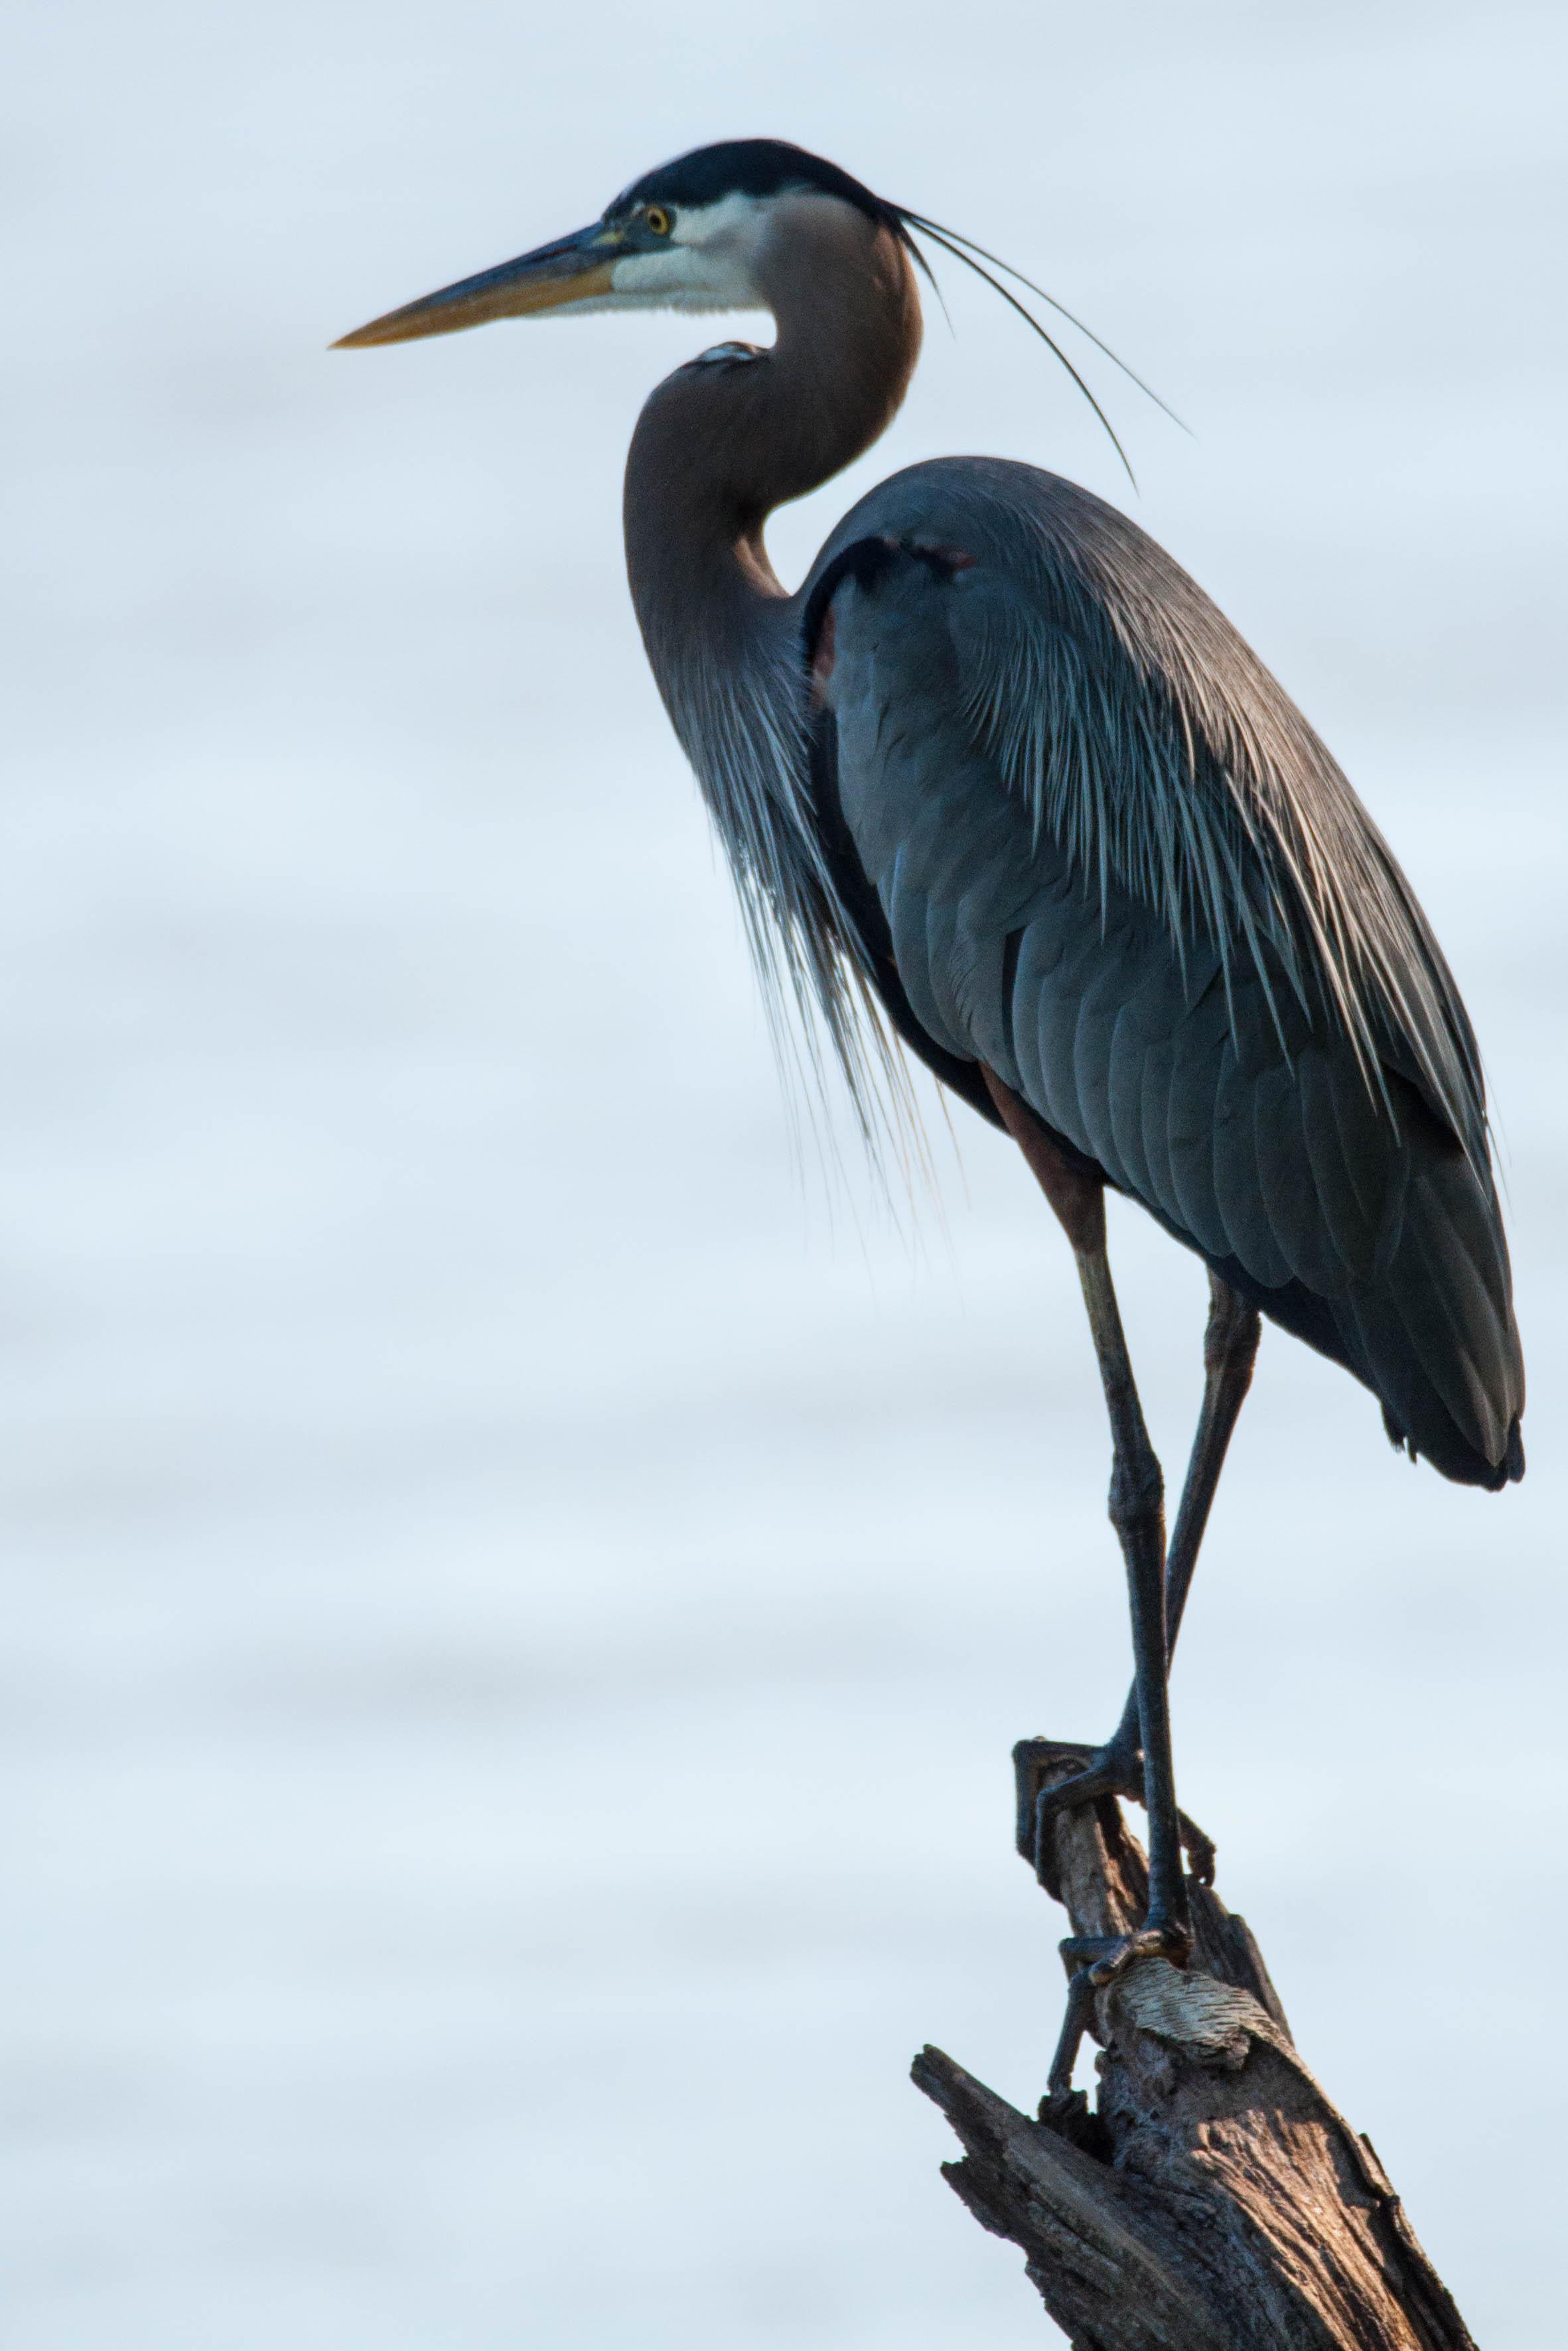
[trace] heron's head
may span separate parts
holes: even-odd
[[[706,312],[779,308],[779,293],[792,278],[794,299],[813,284],[813,266],[824,259],[868,261],[913,312],[917,347],[919,314],[908,262],[932,275],[917,237],[976,273],[1020,316],[1067,369],[1127,466],[1120,441],[1087,383],[1023,298],[1032,294],[1065,318],[1146,393],[1150,389],[1042,287],[959,232],[881,197],[834,164],[784,141],[753,140],[723,142],[695,151],[649,172],[620,194],[591,225],[384,314],[341,339],[336,348],[364,348],[450,333],[497,319],[634,308],[670,308]]]
[[[652,308],[712,312],[770,308],[768,259],[785,225],[802,221],[802,197],[810,214],[838,218],[843,227],[886,231],[906,243],[905,216],[839,168],[787,142],[755,139],[705,147],[649,172],[620,195],[587,227],[392,310],[341,339],[338,348],[369,347],[448,333],[501,318]]]

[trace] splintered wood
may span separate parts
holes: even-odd
[[[1018,2112],[938,2050],[927,2048],[913,2066],[915,2082],[941,2106],[966,2149],[943,2173],[982,2225],[1016,2243],[1050,2314],[1080,2351],[1477,2351],[1453,2302],[1422,2251],[1372,2147],[1342,2118],[1301,2059],[1251,1934],[1209,1888],[1191,1883],[1198,1948],[1186,1971],[1161,1959],[1139,1961],[1098,1996],[1092,2030],[1100,2045],[1096,2106],[1077,2092],[1043,2102],[1037,2119]],[[1113,1798],[1058,1815],[1053,1884],[1076,1935],[1119,1933],[1139,1919],[1145,1884],[1144,1855]],[[1040,1786],[1065,1779],[1082,1765],[1085,1750],[1041,1740],[1028,1748]]]

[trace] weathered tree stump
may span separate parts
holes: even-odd
[[[967,2151],[943,2173],[982,2225],[1022,2248],[1030,2278],[1077,2351],[1476,2351],[1471,2336],[1413,2233],[1370,2142],[1343,2121],[1301,2059],[1249,1930],[1207,1886],[1189,1881],[1198,1947],[1186,1971],[1156,1959],[1137,1963],[1097,1997],[1091,2031],[1101,2045],[1096,2107],[1080,2091],[1043,2101],[1038,2120],[1019,2114],[939,2051],[927,2048],[914,2065],[915,2082],[943,2108]],[[1116,1934],[1139,1922],[1145,1899],[1145,1857],[1113,1799],[1058,1817],[1053,1885],[1077,1935]],[[1032,1791],[1081,1769],[1087,1750],[1038,1740],[1019,1748],[1020,1810],[1032,1819]]]

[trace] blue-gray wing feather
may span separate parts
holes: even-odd
[[[1474,1039],[1454,985],[1406,882],[1327,753],[1200,590],[1122,516],[1033,469],[968,459],[912,469],[863,501],[823,552],[815,613],[832,602],[834,658],[824,690],[843,827],[883,919],[907,1001],[936,1053],[994,1070],[1054,1130],[1288,1326],[1343,1362],[1382,1396],[1390,1423],[1451,1475],[1491,1485],[1517,1470],[1522,1372]]]

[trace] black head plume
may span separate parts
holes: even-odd
[[[788,141],[758,139],[721,142],[692,152],[651,171],[624,191],[610,208],[610,216],[653,203],[672,206],[706,206],[735,193],[765,199],[789,191],[808,190],[833,196],[854,206],[871,219],[901,234],[904,214],[839,167]]]

